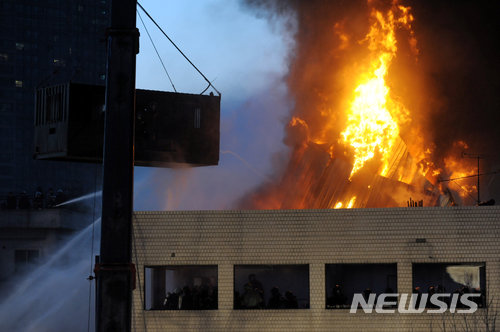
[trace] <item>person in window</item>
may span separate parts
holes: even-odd
[[[332,296],[327,299],[327,306],[331,307],[332,308],[338,308],[342,307],[346,304],[347,298],[341,291],[339,286],[335,285],[332,289],[331,295]]]
[[[13,194],[13,192],[9,192],[6,201],[7,205],[7,209],[14,210],[16,209],[17,204],[17,200]]]
[[[18,203],[19,209],[31,209],[31,204],[24,190],[22,193],[21,191],[21,196]]]
[[[193,296],[191,292],[191,288],[190,287],[186,285],[183,289],[183,293],[182,298],[180,310],[192,310],[193,308]]]
[[[415,287],[413,290],[413,294],[416,294],[416,301],[414,309],[415,308],[420,308],[421,295],[420,288],[421,287]]]
[[[254,274],[250,274],[249,277],[249,283],[253,286],[255,290],[259,292],[262,298],[264,298],[264,288],[261,282],[257,280],[256,275]]]
[[[288,309],[297,309],[298,307],[298,302],[295,295],[291,292],[293,291],[289,291],[285,292],[285,308]]]
[[[171,292],[167,292],[167,293],[164,300],[163,304],[163,308],[165,309],[169,309],[169,304],[170,298],[172,294]]]
[[[435,294],[435,288],[431,286],[428,290],[428,296],[426,306],[426,308],[438,308],[438,306],[434,304],[430,301],[432,296]]]
[[[41,193],[42,192],[37,191],[33,200],[33,208],[36,209],[43,209],[44,205],[43,204],[43,199]]]
[[[362,295],[364,299],[367,302],[365,303],[369,303],[369,300],[370,294],[374,293],[368,288],[366,289],[362,292]],[[358,306],[358,308],[362,308],[361,303],[359,303]]]
[[[168,297],[166,305],[168,310],[175,310],[179,309],[180,305],[179,300],[182,293],[182,290],[179,288],[175,288],[174,292]]]
[[[213,309],[213,300],[211,294],[212,296],[212,290],[210,284],[206,283],[203,283],[200,288],[199,298],[198,301],[199,301],[198,305],[200,309]]]
[[[259,294],[259,292],[255,290],[255,287],[250,283],[248,283],[244,285],[244,289],[245,291],[241,297],[241,304],[242,308],[247,309],[261,309],[261,305],[263,301],[263,300]]]
[[[271,294],[271,298],[269,299],[267,308],[270,309],[279,309],[283,308],[285,300],[283,296],[281,295],[279,290],[278,287],[274,287],[270,290]]]

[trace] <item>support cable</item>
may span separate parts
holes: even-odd
[[[220,96],[221,94],[205,76],[190,60],[177,46],[168,36],[161,28],[158,24],[150,15],[138,1],[137,4],[141,9],[157,27],[162,33],[172,44],[181,54],[198,72],[205,80],[219,95]]]
[[[449,180],[458,186],[468,194],[472,199],[478,203],[480,202],[470,194],[469,191],[464,188],[457,183],[453,180]]]
[[[140,19],[151,42],[159,59],[168,78],[172,86],[174,91],[177,92],[177,91],[167,70],[156,47],[152,38],[138,10],[137,12],[138,16]]]

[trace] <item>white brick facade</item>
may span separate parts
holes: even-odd
[[[397,263],[398,293],[412,293],[412,263],[486,263],[486,287],[488,300],[496,302],[500,295],[500,267],[499,260],[500,206],[482,207],[353,209],[323,210],[144,212],[135,212],[133,257],[139,274],[137,288],[133,293],[133,331],[379,331],[441,331],[443,319],[449,324],[452,318],[461,319],[457,314],[368,314],[361,312],[350,314],[348,310],[325,310],[325,264],[346,263]],[[234,265],[255,265],[308,264],[310,276],[310,309],[296,310],[233,310]],[[218,265],[218,310],[206,311],[180,311],[144,310],[144,266],[165,266],[166,265]],[[476,318],[484,316],[486,309],[477,309]],[[426,239],[426,243],[416,243],[417,239]]]

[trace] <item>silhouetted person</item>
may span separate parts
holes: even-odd
[[[166,305],[167,305],[167,309],[171,310],[175,310],[179,309],[179,299],[182,293],[181,289],[179,288],[175,288],[174,292],[168,297]]]
[[[339,307],[345,305],[346,305],[347,298],[341,291],[339,286],[335,285],[332,289],[331,295],[327,300],[327,306],[335,307]]]
[[[363,298],[368,302],[369,300],[370,294],[374,293],[368,288],[364,290],[362,294],[363,294]]]
[[[193,301],[193,308],[194,310],[198,310],[200,307],[200,290],[198,285],[197,285],[192,289]]]
[[[55,195],[52,195],[50,199],[46,205],[46,208],[53,209],[51,208],[56,208],[57,202],[56,204],[57,199]]]
[[[262,298],[264,298],[264,288],[262,284],[257,279],[255,274],[250,274],[248,278],[249,278],[249,282],[251,283],[255,290],[259,291],[261,294]]]
[[[17,199],[14,197],[13,192],[9,192],[6,201],[7,205],[7,209],[14,210],[16,209],[17,203]]]
[[[241,297],[241,306],[246,309],[260,309],[261,307],[262,299],[259,294],[259,292],[255,290],[255,288],[251,283],[247,283],[244,287],[245,291]]]
[[[33,200],[33,208],[36,209],[43,209],[43,199],[41,193],[42,192],[37,191]]]
[[[170,298],[172,294],[173,293],[168,292],[167,293],[164,300],[163,304],[163,308],[166,309],[168,309],[169,305]]]
[[[420,289],[419,287],[415,287],[413,290],[413,294],[416,294],[416,301],[415,306],[414,308],[416,309],[420,307],[421,295]]]
[[[212,309],[213,304],[211,294],[211,288],[209,284],[205,283],[200,286],[199,301],[199,308],[202,309]]]
[[[473,297],[472,300],[479,308],[481,308],[483,307],[481,291],[480,288],[476,288],[472,290],[473,295],[474,294],[478,294],[481,296]]]
[[[40,192],[40,195],[42,199],[42,203],[45,199],[45,193],[43,191],[42,187],[38,186],[40,187],[37,187],[37,192]]]
[[[270,290],[271,296],[270,300],[269,298],[267,309],[279,309],[283,308],[285,300],[283,296],[280,293],[278,287],[274,287]]]
[[[49,188],[49,189],[46,195],[45,194],[44,203],[45,207],[48,207],[50,202],[52,198],[52,196],[54,196],[56,195],[53,190],[53,188]]]
[[[298,302],[295,295],[293,295],[292,291],[289,291],[285,292],[285,308],[288,309],[297,309],[298,307]]]
[[[438,306],[430,302],[432,295],[433,295],[437,292],[435,292],[435,288],[431,286],[428,290],[428,295],[427,299],[426,308],[437,308]]]
[[[21,196],[18,203],[19,209],[31,209],[31,204],[24,190],[22,193],[21,191]]]
[[[183,292],[181,304],[181,309],[184,310],[192,310],[193,308],[193,296],[190,287],[186,285],[183,289]]]
[[[56,196],[56,205],[62,204],[63,203],[67,201],[67,197],[66,196],[60,188]]]

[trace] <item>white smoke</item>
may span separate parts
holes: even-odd
[[[100,219],[76,235],[46,262],[24,277],[15,280],[15,287],[2,300],[0,304],[0,314],[1,330],[6,331],[44,332],[65,331],[94,331],[94,324],[95,281],[86,280],[90,276],[94,265],[92,250],[92,244],[94,244],[94,255],[98,252],[99,242],[99,235],[92,240],[92,233],[100,231]]]

